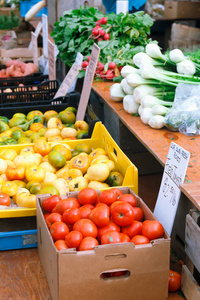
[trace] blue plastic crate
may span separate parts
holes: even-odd
[[[28,1],[20,1],[20,12],[22,17],[25,17],[26,13],[30,10],[31,7],[40,1],[41,0],[32,0]],[[41,17],[42,15],[43,14],[48,15],[48,11],[47,7],[45,7],[41,9],[35,17]]]
[[[33,248],[37,247],[37,229],[33,229],[34,230],[11,231],[13,232],[0,232],[0,251],[8,250],[12,250],[28,248]]]

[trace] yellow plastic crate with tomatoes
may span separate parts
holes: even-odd
[[[7,158],[7,164],[10,164],[10,168],[6,168],[4,173],[1,168],[1,176],[2,180],[1,187],[1,192],[8,193],[14,202],[13,206],[3,207],[0,211],[0,218],[31,216],[36,215],[36,194],[57,194],[64,195],[68,192],[78,191],[87,186],[100,190],[106,189],[112,186],[125,186],[131,188],[137,195],[138,191],[138,171],[136,167],[123,152],[113,139],[105,127],[101,122],[96,122],[91,138],[84,139],[68,140],[57,142],[47,142],[43,139],[39,139],[33,144],[25,144],[8,145],[0,147],[0,158],[2,163],[2,152],[4,152],[4,156],[13,155],[14,151],[14,159]],[[23,190],[12,191],[16,188],[13,184],[17,180],[26,184],[19,187]],[[22,174],[19,173],[21,167]],[[14,162],[14,168],[11,167]],[[1,167],[3,169],[3,162]]]

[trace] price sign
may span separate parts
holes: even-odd
[[[55,49],[55,44],[53,44],[49,39],[48,44],[48,53],[49,69],[49,80],[55,80],[56,78],[56,66]]]
[[[98,60],[99,55],[100,51],[100,48],[94,43],[90,59],[85,78],[82,91],[78,108],[76,118],[76,120],[84,120],[85,114],[87,107],[90,94],[95,71]]]
[[[161,183],[157,200],[155,207],[154,212],[155,217],[160,221],[169,235],[171,235],[172,230],[175,217],[179,201],[181,192],[180,188],[180,184],[184,182],[185,175],[190,157],[190,153],[172,141],[169,151],[167,159],[164,170],[164,172]]]
[[[42,24],[43,28],[42,26],[43,42],[43,51],[44,57],[46,57],[47,59],[48,55],[48,19],[47,15],[43,14],[42,15]]]
[[[36,28],[34,34],[35,32],[36,37],[38,38],[39,35],[42,28],[42,22],[39,22]],[[29,44],[28,49],[32,49],[32,40]]]
[[[75,63],[74,63],[70,69],[62,83],[55,96],[54,95],[54,99],[56,98],[65,96],[68,92],[75,79],[78,74],[81,67],[79,64]]]
[[[33,62],[37,67],[38,65],[38,48],[37,41],[37,37],[35,33],[31,32],[31,40],[32,44],[33,58]]]
[[[82,64],[83,58],[83,56],[79,51],[76,56],[75,62],[80,65]],[[76,78],[73,83],[71,87],[70,88],[69,92],[70,92],[74,91],[76,86],[77,78]]]

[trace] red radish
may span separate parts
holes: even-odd
[[[112,70],[107,70],[106,75],[106,79],[109,79],[107,80],[112,79],[113,79],[113,75]]]
[[[100,25],[100,21],[99,19],[96,23],[96,26],[99,26]]]
[[[109,40],[110,38],[110,37],[109,33],[105,33],[104,38],[104,40]]]
[[[101,30],[100,28],[99,33],[101,36],[104,36],[105,32],[102,28]]]
[[[97,66],[99,71],[103,71],[104,69],[104,65],[100,62],[98,62]]]
[[[108,66],[108,68],[112,70],[115,69],[116,65],[115,62],[110,62]]]
[[[88,61],[83,61],[82,64],[82,68],[86,68],[88,65],[89,64]]]
[[[95,36],[97,36],[99,33],[98,29],[96,27],[92,30],[92,34]]]
[[[97,42],[103,41],[103,38],[101,37],[100,36],[97,40]]]
[[[91,57],[92,56],[88,56],[87,61],[89,62]]]
[[[100,20],[100,24],[107,24],[107,19],[108,18],[104,17]]]

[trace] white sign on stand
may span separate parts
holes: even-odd
[[[180,186],[184,181],[187,168],[190,157],[190,152],[189,152],[178,145],[176,143],[172,142],[169,150],[167,160],[165,165],[164,172],[162,179],[158,196],[154,211],[155,217],[160,221],[170,237],[172,230],[177,209],[181,193]]]
[[[54,95],[54,99],[56,98],[65,96],[68,92],[75,79],[78,74],[81,67],[79,64],[75,63],[74,63],[67,74],[62,83],[55,96]]]
[[[92,50],[90,59],[89,63],[85,77],[81,95],[77,112],[76,119],[77,120],[84,120],[87,107],[91,90],[95,72],[99,56],[100,50],[100,48],[94,43]]]
[[[35,33],[31,32],[31,40],[32,44],[33,58],[33,62],[38,68],[38,50],[37,37]]]
[[[49,80],[55,80],[56,78],[56,66],[55,49],[55,44],[53,44],[49,39],[48,44],[48,59],[49,75]]]
[[[122,12],[124,15],[129,11],[129,1],[121,0],[122,1],[118,0],[117,0],[116,5],[116,14],[118,14]]]
[[[80,65],[82,64],[83,58],[83,56],[79,51],[76,56],[75,62]],[[76,86],[77,78],[76,78],[73,83],[68,92],[70,93],[70,92],[74,91]]]
[[[36,28],[34,34],[35,32],[36,37],[38,38],[39,35],[42,28],[42,22],[39,22]],[[32,49],[32,40],[29,44],[28,49]]]
[[[48,55],[48,19],[47,15],[43,14],[42,15],[42,24],[43,28],[42,26],[43,42],[43,53],[44,57],[46,57],[47,59]]]

